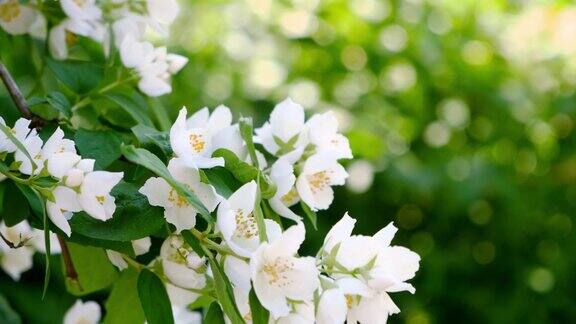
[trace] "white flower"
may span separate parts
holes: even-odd
[[[258,189],[255,181],[251,181],[241,187],[226,200],[220,203],[218,210],[217,224],[219,229],[222,233],[227,245],[236,253],[241,256],[248,257],[257,249],[260,243],[258,226],[254,214],[257,191]],[[264,219],[267,235],[270,241],[279,236],[281,232],[280,226],[275,222],[268,219]]]
[[[146,21],[142,16],[128,13],[121,18],[113,22],[112,27],[114,38],[115,45],[117,48],[122,49],[122,45],[124,41],[127,37],[132,37],[134,41],[141,39],[144,35],[146,30]]]
[[[330,186],[339,185],[344,185],[348,175],[345,169],[340,165],[334,157],[328,154],[317,153],[308,158],[304,164],[302,171],[297,180],[296,185],[297,190],[300,197],[312,210],[320,210],[327,209],[332,203],[334,196],[333,190]]]
[[[0,267],[14,280],[19,280],[22,273],[32,268],[34,249],[28,244],[24,244],[24,246],[14,249],[8,246],[4,241],[0,239]],[[31,229],[29,225],[25,220],[12,227],[7,227],[3,221],[0,224],[0,231],[5,238],[15,245],[17,245],[31,238]]]
[[[271,208],[277,213],[282,216],[299,222],[302,218],[289,209],[289,207],[297,203],[300,199],[295,187],[296,178],[292,164],[283,157],[281,157],[272,165],[271,170],[270,177],[277,188],[275,195],[269,200]]]
[[[162,262],[164,273],[171,283],[181,288],[192,289],[202,289],[206,285],[205,270],[205,260],[201,258],[185,243],[181,237],[177,236],[171,236],[166,239],[161,248],[160,255]],[[202,262],[190,262],[190,260],[202,260]]]
[[[298,144],[300,139],[300,134],[304,128],[304,123],[305,119],[304,110],[302,106],[288,98],[276,105],[270,116],[270,120],[261,127],[255,130],[256,135],[255,142],[262,144],[266,150],[272,154],[279,156],[289,152],[290,148],[294,149],[296,144]],[[287,146],[283,149],[281,145]]]
[[[166,283],[166,290],[169,298],[172,305],[175,306],[185,307],[194,302],[200,295],[197,293],[181,288],[169,283]]]
[[[389,245],[397,229],[391,223],[373,236],[351,235],[355,222],[356,221],[346,214],[327,234],[322,250],[322,259],[326,272],[330,273],[333,267],[338,266],[338,272],[332,273],[341,294],[345,295],[348,312],[348,323],[355,323],[357,319],[362,323],[377,321],[375,319],[385,320],[388,315],[399,312],[387,293],[407,290],[414,293],[414,287],[404,281],[413,278],[419,267],[420,257],[415,253],[403,247]],[[329,318],[330,314],[342,314],[342,308],[338,308],[331,301],[338,300],[334,297],[327,297],[325,301],[320,301],[319,318]],[[338,296],[338,291],[331,291],[334,296]],[[351,273],[358,273],[353,277]]]
[[[152,44],[146,41],[140,41],[131,33],[125,35],[120,47],[121,60],[126,67],[132,68],[136,69],[141,78],[138,85],[140,90],[147,95],[155,97],[163,95],[171,92],[170,77],[180,71],[188,61],[186,57],[175,54],[169,54],[165,47],[154,48]],[[138,28],[137,26],[132,28]]]
[[[19,4],[19,0],[8,0],[5,2],[0,4],[0,26],[8,33],[12,35],[20,35],[28,33],[34,30],[32,27],[42,14],[30,6]]]
[[[94,171],[85,175],[80,190],[78,200],[83,210],[89,215],[94,218],[104,221],[111,219],[116,208],[114,197],[110,195],[111,190],[123,179],[123,172]]]
[[[96,20],[100,19],[102,14],[101,10],[97,5],[95,0],[60,0],[61,6],[64,12],[69,17],[73,19],[82,20]]]
[[[91,159],[82,159],[72,168],[67,171],[63,179],[66,186],[73,188],[79,187],[82,183],[84,179],[85,174],[92,172],[94,168],[95,160]]]
[[[121,271],[128,268],[128,264],[123,258],[121,253],[111,250],[106,250],[107,256],[111,263],[115,266]],[[151,241],[149,237],[144,238],[132,241],[132,246],[136,256],[142,255],[147,253],[151,245]]]
[[[165,36],[167,33],[167,27],[171,25],[179,14],[180,10],[179,6],[176,0],[146,0],[148,14],[150,18],[149,22],[152,27]]]
[[[44,230],[32,229],[30,236],[31,237],[30,242],[32,247],[39,253],[46,254],[46,250],[44,234]],[[61,253],[61,248],[56,234],[52,232],[49,233],[50,246],[50,250],[52,255],[59,254]],[[27,221],[22,221],[25,222]]]
[[[298,302],[293,306],[293,310],[287,315],[279,318],[273,323],[278,324],[312,324],[316,323],[315,317],[315,313],[314,304],[310,299],[306,301]]]
[[[202,314],[198,312],[194,311],[190,311],[187,307],[172,305],[172,309],[174,320],[174,324],[202,324]]]
[[[338,120],[333,112],[330,111],[325,113],[312,116],[306,123],[305,127],[307,136],[306,141],[316,146],[316,152],[327,152],[337,159],[352,159],[352,154],[348,139],[338,132]]]
[[[77,300],[75,304],[68,310],[64,317],[63,324],[96,324],[100,322],[101,315],[101,311],[100,307],[97,303],[92,301],[82,302],[81,300]]]
[[[152,177],[140,188],[139,192],[145,195],[151,205],[165,208],[164,215],[167,221],[175,226],[178,233],[183,230],[187,229],[191,229],[195,226],[197,210],[183,197],[163,179],[158,177]],[[173,158],[168,165],[168,169],[170,173],[175,179],[195,193],[206,208],[211,212],[215,209],[220,199],[215,190],[211,185],[202,183],[200,177],[198,170],[185,166],[181,158]]]
[[[331,287],[324,290],[318,302],[317,309],[317,323],[321,324],[344,323],[349,313],[349,310],[356,306],[358,301],[362,298],[372,297],[373,292],[358,280],[351,277],[345,277],[335,282],[331,281]],[[332,279],[324,277],[324,280],[329,281]],[[379,311],[376,316],[382,316]],[[349,323],[357,323],[354,321],[349,321]],[[373,322],[365,322],[369,323]]]
[[[319,287],[318,271],[315,258],[309,257],[299,257],[295,256],[305,236],[305,230],[302,222],[287,229],[278,239],[270,243],[264,242],[252,255],[250,262],[251,277],[256,295],[264,307],[269,310],[274,319],[290,314],[290,304],[288,299],[295,301],[302,301],[311,299],[313,292]]]
[[[390,297],[386,292],[377,292],[373,297],[353,296],[347,296],[346,298],[349,303],[349,308],[347,316],[347,323],[380,323],[385,324],[388,316],[394,314],[399,313],[400,309],[396,306]]]
[[[42,150],[42,156],[46,161],[47,170],[49,174],[56,178],[61,179],[65,176],[67,172],[73,168],[82,158],[78,155],[77,155],[74,142],[72,140],[64,139],[64,132],[58,127],[51,137],[45,143]]]
[[[18,148],[14,155],[14,160],[20,163],[19,170],[22,174],[32,175],[32,173],[36,174],[40,173],[44,161],[44,157],[42,154],[42,149],[43,141],[37,134],[29,136],[25,139],[21,143],[24,147],[26,151],[32,159],[31,161],[26,154]]]
[[[178,117],[170,131],[170,142],[174,153],[185,161],[187,165],[196,168],[211,168],[217,166],[224,166],[224,158],[214,158],[210,157],[214,150],[212,143],[212,137],[218,132],[231,124],[232,117],[228,108],[224,106],[218,106],[210,116],[207,107],[199,111],[186,120],[187,111],[185,107],[181,109]]]
[[[99,21],[89,21],[69,18],[64,20],[59,24],[55,26],[50,30],[48,43],[51,55],[56,59],[60,60],[64,60],[68,58],[68,48],[76,41],[75,38],[70,36],[78,35],[90,38],[97,42],[103,43],[106,38],[106,29]]]
[[[249,292],[251,288],[250,277],[250,267],[248,262],[237,258],[232,256],[226,256],[224,259],[223,269],[233,286],[237,289],[247,292]]]
[[[22,142],[29,136],[35,136],[37,135],[36,131],[29,128],[30,120],[23,118],[19,118],[15,123],[14,127],[10,129],[12,134],[18,142]],[[14,153],[17,149],[16,145],[3,133],[5,132],[0,132],[0,152]],[[0,124],[6,126],[4,119],[0,116]]]
[[[74,212],[79,212],[83,210],[78,200],[78,194],[73,189],[63,186],[58,186],[52,191],[55,201],[46,201],[46,208],[47,214],[53,224],[63,231],[67,236],[71,236],[71,229],[68,222],[72,217]]]

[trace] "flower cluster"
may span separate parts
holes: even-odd
[[[288,98],[275,107],[268,121],[247,138],[242,123],[233,124],[230,109],[220,105],[211,114],[206,107],[188,118],[184,107],[170,131],[170,143],[175,156],[168,162],[168,170],[173,178],[195,193],[207,210],[216,214],[215,231],[199,235],[222,239],[220,243],[210,241],[224,272],[231,283],[235,302],[243,320],[250,323],[252,318],[249,294],[252,288],[261,304],[269,312],[272,322],[293,323],[357,323],[381,322],[399,310],[387,293],[407,290],[414,293],[414,288],[406,282],[414,276],[419,267],[420,256],[405,248],[390,245],[397,228],[390,224],[371,237],[352,234],[355,221],[347,215],[333,227],[316,257],[299,256],[298,251],[305,238],[305,228],[302,218],[292,206],[299,201],[312,211],[327,209],[333,201],[332,185],[343,185],[348,175],[338,160],[353,157],[347,139],[338,132],[338,121],[331,112],[315,115],[306,121],[303,107]],[[164,208],[165,219],[177,230],[165,240],[160,253],[163,274],[168,280],[167,288],[171,301],[179,300],[189,304],[210,287],[215,271],[206,258],[193,249],[179,233],[195,230],[197,209],[162,177],[151,177],[140,189],[152,205]],[[226,198],[202,177],[208,169],[219,167],[231,168],[226,156],[218,153],[223,149],[233,152],[238,161],[257,168],[259,173],[257,178],[244,183]],[[284,231],[280,221],[263,216],[262,207],[266,200],[276,213],[296,223]],[[276,191],[264,198],[262,180],[269,179]]]
[[[83,211],[93,218],[105,221],[111,218],[116,208],[115,199],[109,192],[120,182],[123,176],[123,172],[94,171],[94,159],[83,159],[77,152],[73,141],[64,138],[64,132],[59,128],[44,142],[35,129],[29,129],[30,121],[26,119],[19,119],[12,128],[6,127],[4,120],[0,117],[0,124],[2,128],[0,135],[0,152],[4,157],[5,162],[12,158],[10,170],[2,172],[4,177],[8,176],[12,180],[34,187],[35,180],[46,178],[50,180],[48,187],[42,186],[40,192],[46,199],[46,209],[48,216],[53,223],[67,235],[71,236],[71,229],[68,221],[74,213]],[[22,174],[30,177],[26,179],[21,178]],[[13,156],[6,155],[13,152]]]
[[[170,77],[181,69],[189,61],[183,56],[167,53],[166,47],[155,48],[152,44],[144,39],[145,33],[149,30],[164,37],[168,35],[168,29],[179,13],[179,7],[176,0],[151,0],[141,1],[129,0],[87,1],[64,0],[58,1],[59,9],[41,1],[33,1],[27,4],[20,4],[18,0],[8,0],[4,3],[0,3],[0,26],[7,32],[14,35],[28,34],[42,40],[47,39],[51,55],[56,59],[63,60],[69,57],[70,48],[77,43],[79,37],[85,37],[102,45],[105,55],[109,55],[113,47],[119,49],[122,62],[126,68],[134,68],[140,80],[138,84],[140,90],[150,96],[159,96],[171,92]],[[48,20],[57,22],[48,32]]]

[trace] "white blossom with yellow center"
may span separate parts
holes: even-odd
[[[241,256],[248,257],[257,249],[260,243],[259,230],[254,214],[257,192],[258,189],[255,181],[251,181],[241,187],[226,200],[220,203],[218,210],[217,221],[218,229],[222,232],[225,242],[233,251]],[[281,229],[277,223],[266,218],[264,221],[268,238],[271,241],[280,235]]]
[[[348,175],[346,171],[331,154],[325,153],[317,153],[308,158],[304,164],[302,171],[297,180],[296,185],[297,190],[300,197],[312,210],[320,210],[327,209],[332,203],[334,196],[332,186],[337,185],[344,185]]]
[[[18,0],[8,0],[0,4],[0,27],[10,34],[15,35],[20,35],[28,33],[34,34],[33,30],[34,25],[40,18],[45,24],[45,20],[41,14],[36,10],[29,6],[20,4]]]
[[[288,229],[278,238],[270,243],[262,243],[258,249],[251,255],[250,266],[251,278],[256,295],[264,307],[270,311],[272,317],[276,319],[287,315],[291,312],[290,301],[305,301],[311,299],[315,290],[319,287],[319,273],[316,267],[316,260],[311,257],[296,257],[297,252],[304,239],[305,233],[304,226],[301,222]]]
[[[205,264],[206,260],[198,256],[183,240],[180,236],[173,235],[168,237],[163,244],[160,251],[160,256],[162,263],[164,273],[171,283],[178,287],[186,289],[202,289],[206,284],[205,272],[206,268]]]
[[[140,188],[139,192],[146,196],[151,205],[164,208],[164,216],[168,222],[175,226],[178,233],[183,230],[191,229],[195,226],[197,211],[193,206],[163,179],[158,177],[152,177]],[[187,187],[195,193],[206,208],[211,212],[215,209],[219,202],[220,198],[212,186],[201,182],[198,170],[191,168],[184,164],[183,160],[179,158],[174,158],[169,161],[168,168],[171,175],[178,181]]]
[[[211,168],[217,166],[223,166],[224,162],[223,158],[211,158],[212,154],[215,148],[212,143],[213,136],[218,136],[220,132],[230,126],[232,121],[232,115],[228,107],[223,106],[219,106],[210,114],[207,108],[201,109],[186,120],[187,108],[182,108],[176,121],[170,131],[170,140],[171,146],[175,154],[179,157],[188,165],[195,168]],[[225,141],[225,139],[220,140]]]
[[[123,179],[123,172],[94,171],[85,175],[82,183],[78,197],[78,201],[83,210],[89,215],[94,218],[104,221],[111,219],[116,209],[115,198],[110,193],[113,188]]]

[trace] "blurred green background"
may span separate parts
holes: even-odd
[[[357,233],[372,234],[393,220],[400,229],[394,243],[407,246],[422,255],[421,269],[413,281],[417,294],[399,293],[392,296],[403,312],[389,320],[414,324],[455,322],[478,323],[524,323],[569,322],[576,318],[576,260],[576,238],[573,227],[576,198],[576,136],[574,131],[576,72],[576,9],[569,1],[439,0],[285,0],[207,1],[182,1],[182,14],[171,31],[170,49],[190,57],[189,65],[173,79],[174,92],[160,100],[172,118],[183,104],[193,109],[225,103],[237,114],[252,115],[260,125],[277,102],[289,95],[307,108],[309,114],[331,109],[338,113],[343,130],[350,139],[356,159],[345,163],[351,175],[346,187],[339,188],[332,209],[319,213],[319,234],[308,232],[306,252],[315,253],[325,232],[347,211],[357,219]],[[49,297],[38,307],[42,279],[41,258],[37,258],[36,269],[24,275],[25,285],[17,284],[0,274],[0,289],[28,319],[57,318],[73,300],[62,293],[60,301]],[[56,275],[51,292],[57,295],[61,279]],[[10,105],[4,93],[0,103]]]

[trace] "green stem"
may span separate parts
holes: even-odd
[[[206,235],[199,231],[195,229],[190,230],[192,233],[204,246],[217,252],[224,255],[229,255],[242,260],[247,261],[250,259],[238,255],[228,248],[224,247],[213,241],[207,238]]]
[[[145,266],[136,261],[129,257],[123,254],[121,254],[122,258],[130,265],[139,270],[145,267]]]

